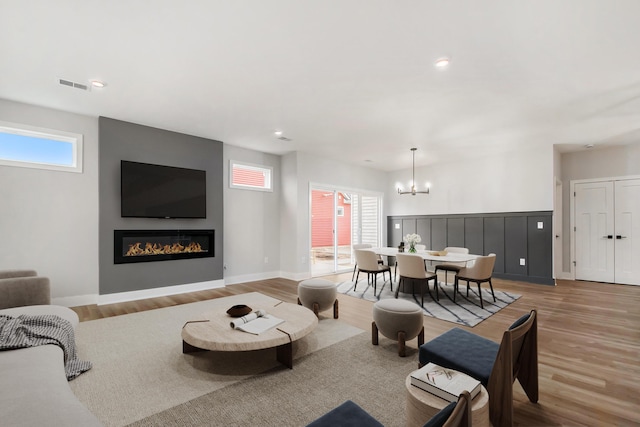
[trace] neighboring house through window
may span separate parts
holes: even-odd
[[[230,160],[230,188],[257,190],[258,191],[273,191],[272,177],[273,171],[272,167],[251,164]]]

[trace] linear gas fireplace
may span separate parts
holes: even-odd
[[[214,230],[114,230],[114,264],[172,260],[196,258],[214,257]]]

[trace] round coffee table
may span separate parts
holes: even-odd
[[[409,375],[406,379],[405,383],[407,391],[406,396],[406,406],[407,426],[422,426],[431,418],[442,409],[450,403],[441,398],[419,388],[411,384],[411,376]],[[481,385],[481,391],[476,397],[472,399],[472,425],[475,427],[490,427],[489,412],[489,398],[487,390]]]
[[[291,369],[293,365],[292,343],[313,331],[319,322],[313,312],[307,308],[293,304],[275,300],[269,304],[262,302],[254,308],[263,308],[269,314],[284,320],[284,322],[269,330],[257,335],[234,329],[229,325],[233,319],[225,312],[229,307],[221,305],[220,309],[204,313],[195,320],[186,323],[182,329],[183,353],[208,350],[217,351],[246,351],[270,348],[276,347],[278,361]],[[251,306],[251,301],[246,302]]]

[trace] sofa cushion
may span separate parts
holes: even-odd
[[[0,378],[2,378],[2,387],[0,387],[0,418],[2,425],[21,426],[97,426],[101,425],[97,418],[80,403],[69,386],[65,375],[62,349],[54,345],[41,346],[0,352]]]

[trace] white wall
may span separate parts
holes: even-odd
[[[598,148],[582,151],[561,154],[561,178],[563,185],[563,195],[562,199],[563,207],[563,248],[563,272],[571,272],[571,243],[569,238],[570,234],[571,221],[570,212],[571,194],[570,182],[574,180],[607,178],[640,175],[640,141],[630,145]]]
[[[75,173],[5,166],[0,167],[0,269],[36,269],[39,274],[50,278],[52,298],[59,304],[76,305],[94,302],[98,292],[98,119],[0,99],[0,120],[56,130],[82,134],[84,142],[83,173]]]
[[[598,149],[598,148],[583,151],[561,154],[561,160],[562,178],[568,184],[570,180],[601,178],[635,175],[640,175],[640,141],[635,144]]]
[[[411,180],[411,169],[389,173],[387,188],[386,208],[388,215],[450,214],[537,211],[551,211],[553,207],[553,190],[554,180],[553,147],[536,147],[530,149],[470,160],[439,164],[416,168],[416,182],[430,181],[431,185],[430,195],[398,195],[397,188],[399,183],[405,184]]]
[[[224,167],[224,245],[225,284],[239,283],[271,277],[278,277],[280,269],[280,196],[281,192],[280,169],[280,156],[262,153],[225,144],[223,149]],[[274,192],[266,192],[229,188],[229,160],[234,160],[273,168]]]
[[[298,165],[297,163],[298,153],[293,152],[282,156],[281,161],[281,168],[280,181],[282,190],[281,195],[280,218],[280,232],[281,236],[280,255],[282,276],[293,279],[295,275],[293,272],[297,271],[298,259],[298,217],[297,213],[298,209]]]
[[[286,257],[281,258],[283,275],[296,281],[310,276],[309,254],[310,250],[310,223],[309,219],[310,183],[327,185],[347,189],[373,191],[383,193],[386,183],[386,173],[367,168],[339,162],[329,159],[298,152],[284,157],[283,162],[283,171],[286,175],[287,188],[283,193],[283,216],[287,221],[294,220],[293,224],[289,223],[283,224],[282,235],[282,245],[286,247]],[[383,211],[383,217],[387,215]],[[383,220],[383,229],[385,225]]]

